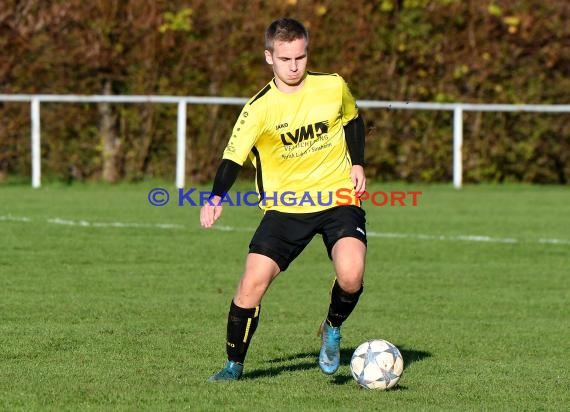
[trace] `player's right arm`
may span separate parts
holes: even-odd
[[[217,219],[221,216],[223,209],[220,201],[225,193],[227,193],[237,178],[242,166],[228,159],[223,159],[218,169],[214,180],[212,192],[213,196],[210,200],[203,205],[200,212],[200,222],[203,228],[207,228],[211,227]]]
[[[202,206],[200,213],[200,222],[203,228],[210,228],[222,214],[223,208],[220,202],[224,194],[228,192],[236,180],[243,164],[255,143],[259,132],[259,124],[258,117],[255,112],[248,103],[243,109],[235,125],[231,136],[223,154],[223,159],[217,171],[212,189],[213,197],[206,204]]]

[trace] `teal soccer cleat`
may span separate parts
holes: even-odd
[[[243,364],[228,360],[225,366],[217,373],[211,376],[208,380],[208,382],[229,381],[235,381],[240,379],[242,375],[243,371]]]
[[[330,375],[335,373],[338,369],[340,364],[340,342],[341,338],[340,327],[332,327],[325,321],[321,324],[320,335],[322,338],[322,344],[319,356],[319,366],[323,373]]]

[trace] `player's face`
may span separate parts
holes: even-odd
[[[302,38],[289,42],[275,41],[273,52],[265,51],[265,55],[267,63],[272,65],[277,85],[279,89],[285,92],[292,92],[301,87],[304,79],[307,63],[307,43],[306,39]]]

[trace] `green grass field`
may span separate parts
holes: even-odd
[[[23,185],[3,185],[0,190],[0,410],[190,410],[194,411],[401,410],[568,410],[570,403],[570,191],[568,187],[507,185],[468,186],[458,191],[447,185],[372,185],[371,190],[422,190],[417,207],[367,207],[369,242],[365,291],[355,312],[343,327],[343,365],[333,377],[323,376],[316,363],[320,343],[315,333],[326,312],[332,271],[320,239],[316,238],[289,270],[276,279],[263,301],[261,319],[246,362],[244,380],[235,383],[209,384],[205,380],[223,365],[226,318],[230,300],[241,272],[248,242],[261,214],[256,207],[226,207],[215,231],[199,228],[197,207],[178,207],[174,199],[165,207],[151,207],[146,198],[151,187],[163,186],[176,198],[172,183],[149,182],[135,185],[46,185],[37,191]],[[370,338],[384,338],[399,346],[407,366],[396,390],[383,392],[358,389],[350,374],[348,360],[358,344]],[[240,183],[236,188],[252,189],[249,183]]]

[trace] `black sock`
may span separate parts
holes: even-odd
[[[363,290],[363,286],[356,292],[352,294],[343,291],[339,285],[336,279],[331,292],[331,300],[327,318],[327,322],[334,327],[340,327],[342,324],[349,316],[356,306],[356,305]]]
[[[259,320],[260,306],[248,309],[239,307],[232,300],[228,316],[227,331],[227,337],[226,348],[228,359],[235,362],[242,363],[244,362],[251,339],[257,327]]]

